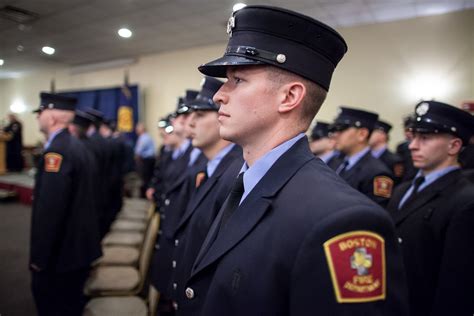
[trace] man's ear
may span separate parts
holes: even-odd
[[[282,95],[280,105],[279,103],[278,112],[281,113],[288,113],[302,104],[302,101],[306,94],[306,88],[303,83],[295,81],[297,82],[291,82],[281,86],[278,92]]]
[[[454,156],[454,155],[458,155],[460,153],[462,146],[462,140],[459,138],[454,138],[449,142],[448,147],[448,154]]]

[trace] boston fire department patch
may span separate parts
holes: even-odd
[[[340,303],[354,303],[384,300],[386,295],[386,278],[385,255],[385,248],[384,239],[379,235],[375,233],[367,231],[353,231],[333,237],[324,243],[324,247],[326,256],[337,301]]]
[[[394,183],[392,179],[388,177],[384,176],[378,176],[374,178],[373,183],[373,192],[375,196],[385,197],[386,198],[390,198],[391,196]]]
[[[63,156],[57,153],[47,153],[44,158],[45,164],[44,168],[46,172],[59,172],[61,165],[63,157]]]

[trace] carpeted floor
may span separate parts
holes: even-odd
[[[30,274],[28,268],[29,246],[29,234],[30,225],[31,207],[16,203],[0,202],[0,316],[29,316],[36,315],[34,304],[30,289]]]

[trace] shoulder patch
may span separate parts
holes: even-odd
[[[57,153],[47,153],[44,158],[45,162],[45,163],[44,167],[46,172],[59,172],[59,171],[61,167],[63,156]]]
[[[367,231],[354,231],[338,235],[323,243],[336,298],[338,303],[353,303],[368,302],[380,300],[384,300],[386,296],[386,279],[385,248],[384,239],[379,235],[375,233]]]
[[[384,197],[386,198],[390,198],[391,196],[394,183],[392,179],[386,176],[378,176],[374,178],[373,183],[373,194],[376,196]]]

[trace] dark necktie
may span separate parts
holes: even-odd
[[[244,192],[244,188],[243,179],[244,173],[240,173],[235,182],[227,199],[219,227],[219,233],[225,226],[225,225],[232,214],[239,205],[241,199]]]
[[[345,171],[348,165],[349,165],[349,161],[347,160],[346,160],[337,168],[336,172],[338,175],[342,175]]]
[[[422,176],[415,178],[413,181],[413,188],[412,192],[405,202],[402,206],[403,207],[409,204],[415,200],[418,195],[419,192],[418,191],[419,188],[423,183],[425,181],[425,177],[423,176]]]

